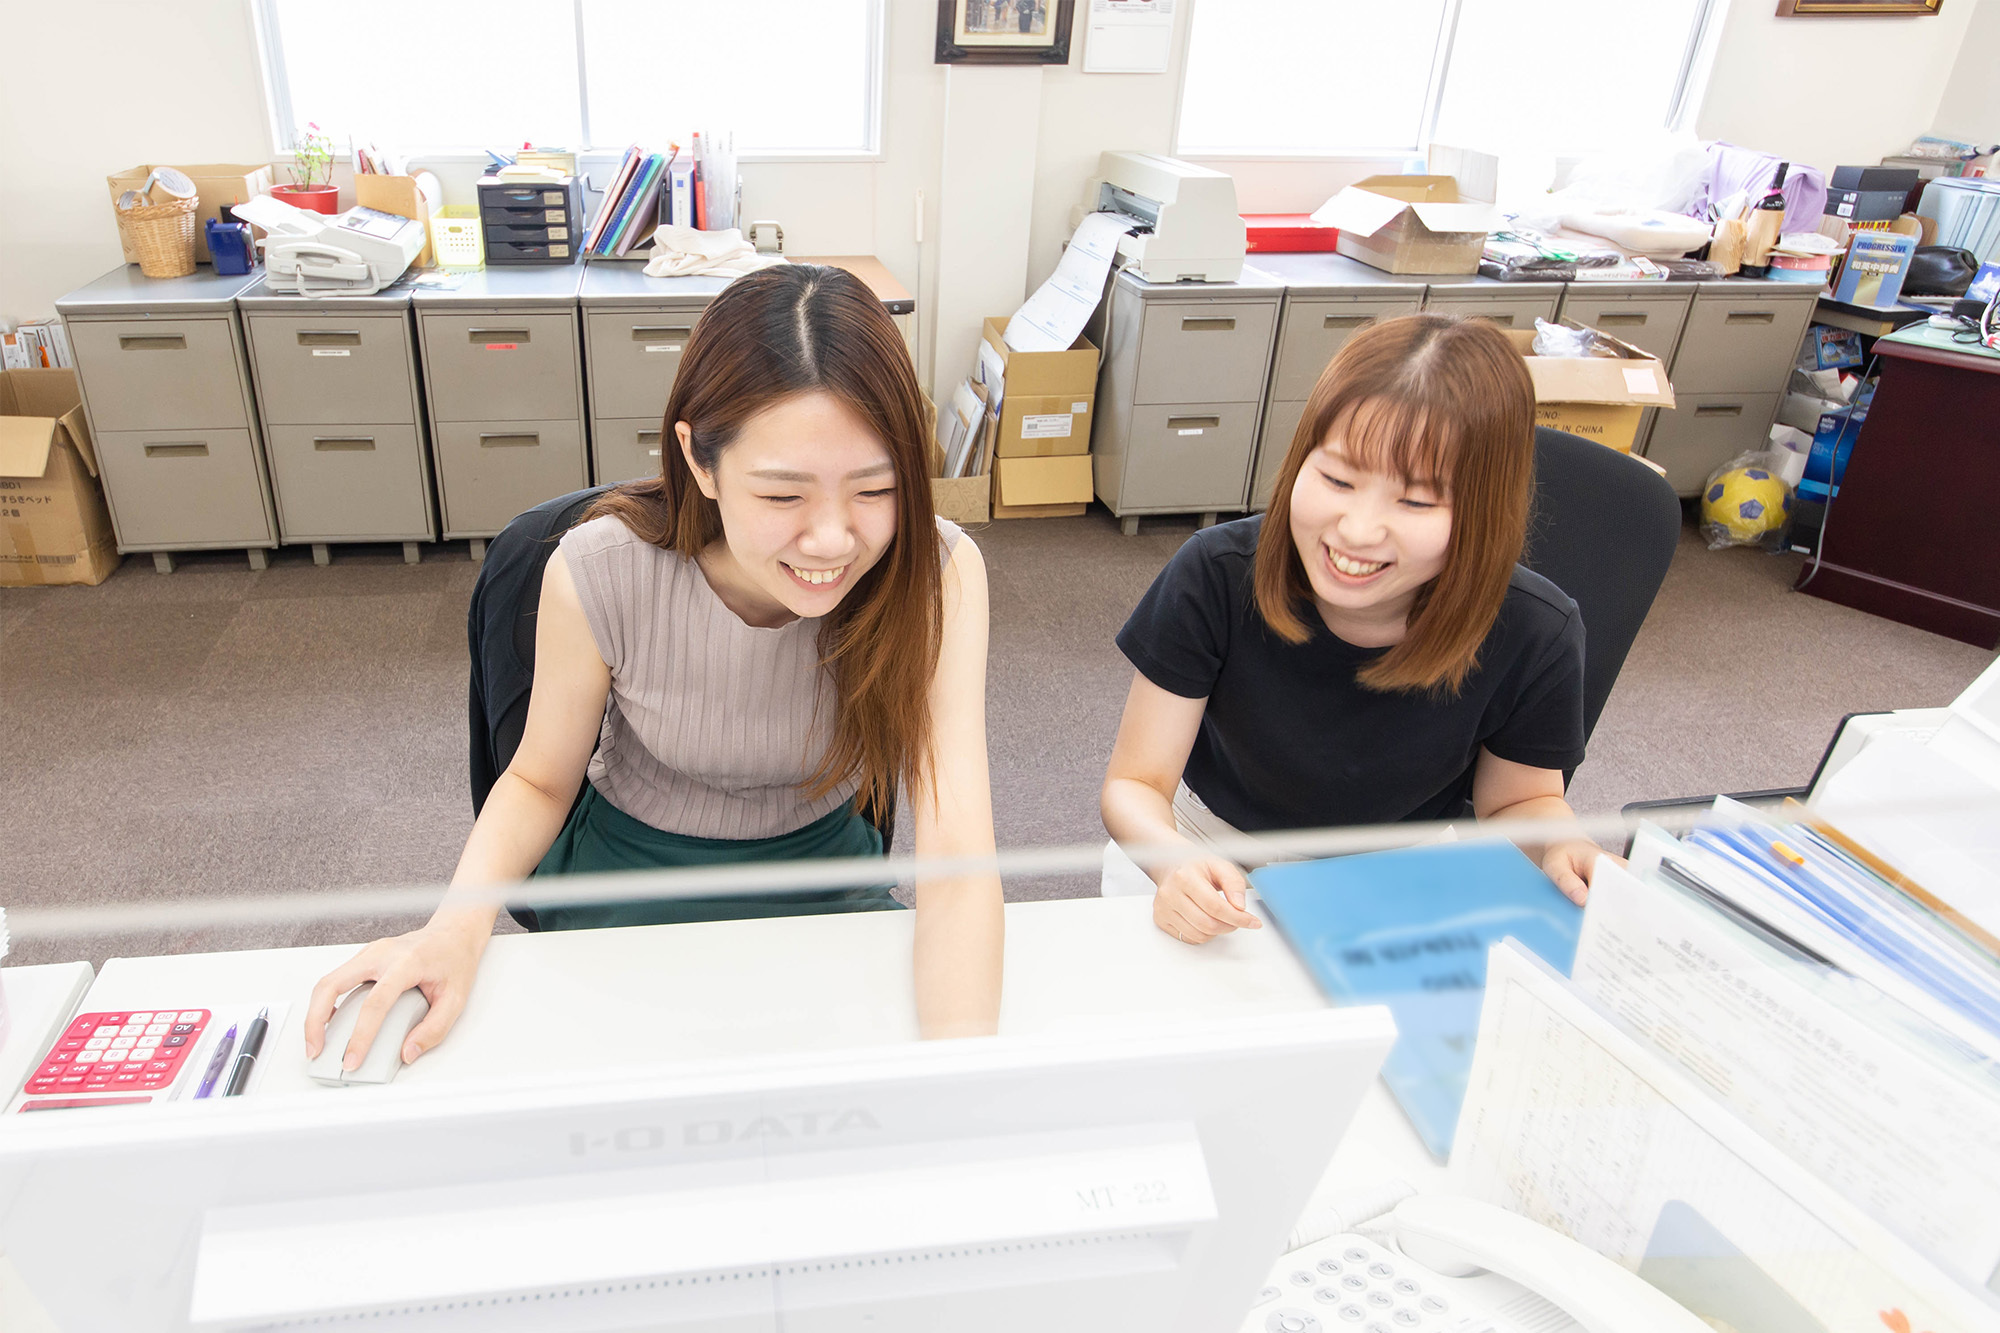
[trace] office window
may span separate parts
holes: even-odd
[[[1444,0],[1211,0],[1194,8],[1180,124],[1179,149],[1182,153],[1334,153],[1342,150],[1407,149],[1419,143],[1447,6]]]
[[[1667,127],[1679,112],[1713,0],[1396,0],[1213,0],[1194,9],[1177,151],[1195,155],[1415,152],[1429,141],[1574,154],[1606,148],[1632,136]]]
[[[331,8],[321,0],[259,0],[280,135],[288,147],[309,121],[332,134],[342,151],[353,137],[408,151],[459,151],[515,147],[525,141],[615,151],[636,140],[657,148],[698,128],[733,129],[739,154],[874,152],[882,0],[765,0],[757,5],[718,5],[709,0],[485,0],[471,7],[428,0],[346,0]]]

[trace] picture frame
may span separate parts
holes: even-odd
[[[1776,14],[1780,17],[1839,17],[1894,16],[1913,17],[1937,15],[1944,0],[1778,0]]]
[[[1059,65],[1068,64],[1076,0],[939,0],[935,63]]]

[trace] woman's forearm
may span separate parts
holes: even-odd
[[[466,891],[518,882],[528,877],[546,854],[566,820],[569,807],[552,794],[510,770],[502,773],[492,788],[471,833],[444,898],[433,917],[433,924],[451,924],[479,934],[489,934],[499,911],[499,903],[466,901],[475,896]]]
[[[1179,831],[1173,813],[1171,799],[1150,783],[1134,778],[1108,777],[1102,790],[1100,802],[1103,821],[1114,840],[1125,846],[1136,847],[1184,845],[1195,851],[1195,844]],[[1175,867],[1173,863],[1157,863],[1141,866],[1156,883],[1163,882]]]
[[[997,1030],[1001,995],[1004,942],[1003,894],[997,874],[918,883],[916,891],[914,977],[919,1028],[925,1039],[989,1035]]]

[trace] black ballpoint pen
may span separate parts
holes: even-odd
[[[261,1009],[246,1031],[240,1051],[223,1092],[224,1097],[233,1097],[241,1094],[250,1079],[268,1029],[268,1009]]]

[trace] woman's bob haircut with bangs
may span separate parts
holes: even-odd
[[[1524,544],[1532,484],[1534,396],[1525,361],[1502,332],[1488,321],[1422,313],[1376,324],[1351,337],[1323,372],[1311,395],[1272,493],[1255,557],[1254,590],[1261,616],[1275,634],[1295,645],[1310,637],[1306,616],[1317,618],[1312,592],[1291,531],[1291,496],[1309,455],[1334,440],[1354,467],[1434,488],[1450,508],[1452,524],[1443,571],[1418,592],[1404,639],[1359,673],[1359,682],[1375,690],[1455,694],[1477,662],[1480,647],[1494,624]]]

